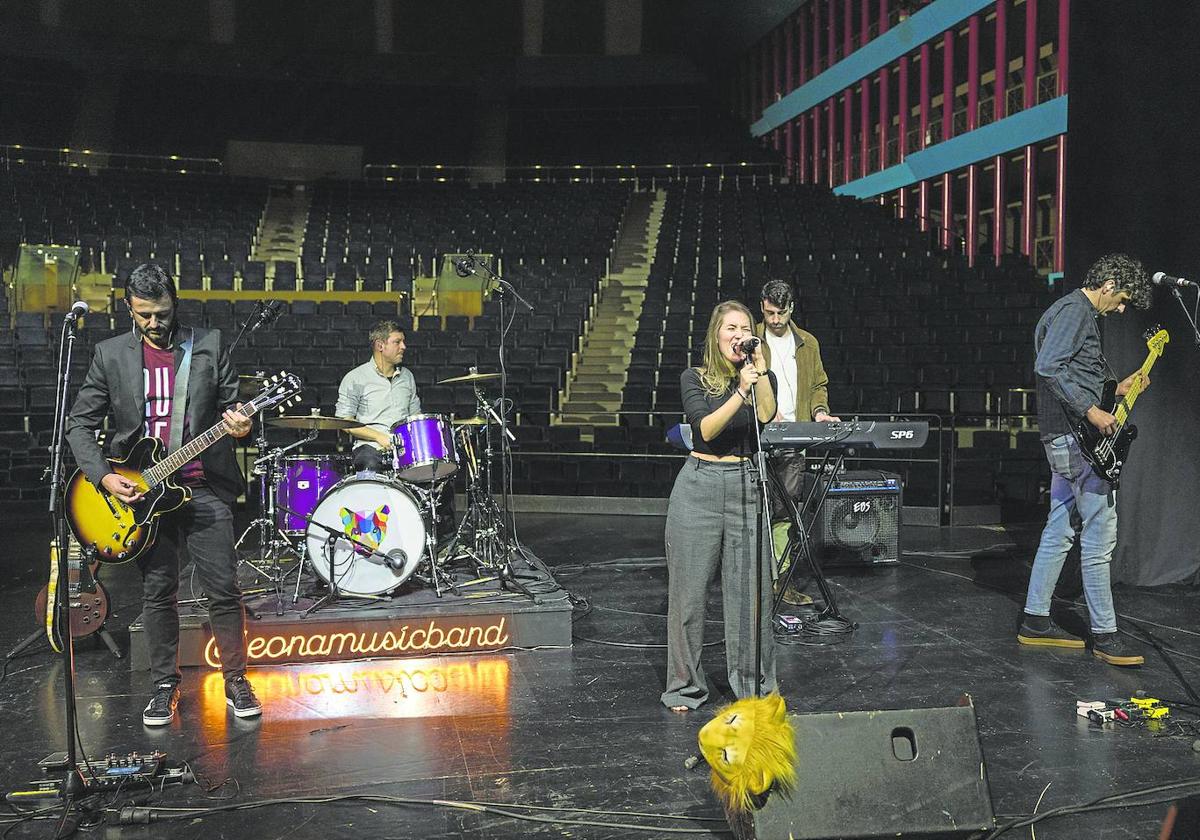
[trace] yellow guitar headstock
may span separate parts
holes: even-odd
[[[1165,329],[1158,324],[1146,331],[1144,335],[1148,349],[1154,354],[1161,355],[1165,346],[1169,341],[1169,335],[1166,329]]]

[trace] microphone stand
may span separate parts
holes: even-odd
[[[69,315],[64,319],[60,355],[59,377],[61,386],[56,403],[51,450],[51,482],[49,504],[49,512],[57,546],[57,580],[54,604],[47,604],[47,609],[54,609],[61,642],[61,658],[63,669],[65,718],[66,756],[63,766],[64,774],[59,794],[69,810],[74,800],[85,793],[87,786],[79,767],[76,750],[76,692],[74,674],[74,652],[70,621],[67,523],[62,503],[64,460],[65,425],[70,397],[71,360],[76,337],[75,318]]]
[[[1197,347],[1200,347],[1200,330],[1197,326],[1197,310],[1200,309],[1200,288],[1197,289],[1197,304],[1190,313],[1187,307],[1178,288],[1173,286],[1170,289],[1172,294],[1183,310],[1185,317],[1188,321],[1193,331],[1193,337]]]
[[[759,498],[756,504],[756,514],[758,525],[756,530],[754,602],[752,612],[753,621],[755,698],[762,696],[762,612],[764,557],[764,531],[770,533],[770,515],[767,497],[767,471],[765,455],[762,445],[758,411],[757,387],[751,389],[752,425],[755,432],[755,479],[759,492]],[[753,365],[752,355],[748,354],[744,364]]]
[[[503,279],[485,262],[476,259],[469,251],[465,258],[459,265],[473,275],[479,270],[483,271],[487,280],[493,283],[499,299],[501,330],[498,351],[501,391],[499,416],[501,432],[501,503],[506,531],[515,531],[514,525],[515,519],[510,507],[509,496],[511,451],[510,440],[515,437],[508,428],[507,374],[505,362],[504,341],[507,331],[505,324],[505,295],[510,294],[531,313],[535,308],[520,295],[512,285]],[[496,568],[502,589],[514,589],[527,597],[535,604],[540,603],[537,597],[522,583],[517,579],[511,565],[510,555],[521,548],[519,542],[514,548],[506,532],[504,541],[506,550],[503,558]]]

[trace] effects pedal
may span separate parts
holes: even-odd
[[[158,751],[145,753],[135,752],[123,754],[111,753],[103,757],[80,763],[79,770],[87,789],[92,792],[107,791],[139,785],[177,783],[190,780],[191,774],[183,768],[165,768],[166,754]],[[67,755],[58,751],[38,762],[44,773],[49,774],[67,769]]]

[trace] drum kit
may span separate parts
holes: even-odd
[[[411,579],[433,587],[439,597],[459,587],[450,567],[461,560],[473,564],[478,581],[497,579],[533,598],[512,573],[504,515],[491,492],[493,456],[503,449],[493,449],[493,428],[506,430],[480,384],[500,376],[471,369],[469,373],[438,382],[474,385],[478,416],[453,420],[435,413],[410,416],[392,427],[389,469],[355,472],[350,455],[306,454],[295,452],[323,431],[355,429],[365,425],[356,420],[313,413],[275,417],[259,425],[253,473],[258,479],[260,514],[239,537],[238,548],[253,534],[257,536],[258,556],[243,560],[274,593],[276,614],[284,614],[286,578],[297,572],[292,606],[299,604],[302,574],[305,567],[328,588],[326,594],[300,614],[306,615],[342,598],[384,599]],[[453,523],[453,479],[461,469],[465,471],[467,510],[456,527]],[[266,437],[266,426],[307,433],[289,446],[270,448]],[[255,389],[258,377],[242,376],[242,389]]]

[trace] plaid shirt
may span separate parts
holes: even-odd
[[[1049,440],[1069,432],[1091,406],[1100,404],[1105,381],[1114,377],[1102,351],[1098,322],[1098,312],[1082,290],[1076,290],[1055,302],[1044,312],[1035,329],[1038,422],[1041,440]]]

